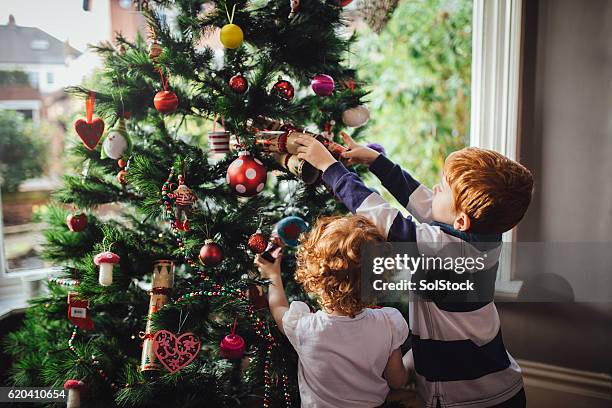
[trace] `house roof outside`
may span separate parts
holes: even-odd
[[[77,57],[82,53],[69,45],[39,29],[34,27],[24,27],[16,25],[15,19],[11,14],[7,25],[0,25],[0,63],[29,64],[64,64],[68,56]]]
[[[0,88],[0,101],[19,100],[40,100],[41,96],[39,90],[35,89],[28,85],[10,85],[1,87]]]

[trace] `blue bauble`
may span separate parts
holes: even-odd
[[[287,246],[294,247],[298,246],[299,242],[298,240],[299,236],[302,232],[306,231],[308,227],[305,221],[301,218],[297,216],[289,216],[282,219],[277,223],[276,228],[279,237]]]

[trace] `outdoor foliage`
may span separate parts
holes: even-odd
[[[23,115],[14,111],[0,110],[0,182],[3,191],[15,191],[21,182],[30,178],[39,176],[44,169],[46,153],[46,146],[37,129],[33,126],[31,121],[24,119]]]
[[[360,38],[352,49],[351,61],[359,67],[359,72],[371,93],[369,97],[372,116],[367,132],[367,139],[379,142],[385,146],[390,157],[410,171],[421,181],[430,186],[438,181],[445,157],[451,152],[465,146],[469,140],[472,0],[411,0],[400,2],[392,18],[380,35],[375,34],[365,27],[359,31]]]

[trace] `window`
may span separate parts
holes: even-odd
[[[52,72],[47,72],[47,84],[50,85],[54,84],[54,73]]]
[[[39,77],[38,72],[34,72],[31,71],[27,72],[27,73],[30,85],[34,88],[38,88],[39,84]]]

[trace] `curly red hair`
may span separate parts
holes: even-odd
[[[361,299],[360,288],[361,263],[360,256],[360,249],[363,244],[385,242],[385,238],[373,223],[363,216],[357,215],[339,216],[320,217],[310,231],[301,236],[301,244],[297,254],[296,281],[302,284],[306,292],[314,294],[317,298],[321,307],[327,311],[333,311],[353,317],[367,306],[366,302]]]

